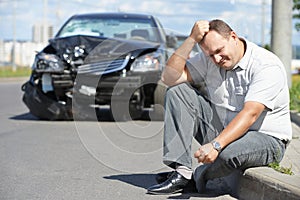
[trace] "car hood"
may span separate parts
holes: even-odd
[[[55,38],[50,40],[50,44],[56,51],[58,55],[63,56],[63,54],[67,52],[74,51],[74,47],[79,47],[84,50],[85,56],[84,64],[99,62],[103,61],[112,60],[119,58],[125,57],[129,55],[134,58],[138,56],[147,52],[151,52],[157,50],[160,46],[160,44],[147,41],[137,40],[129,40],[109,38],[105,38],[89,36],[77,35],[79,36],[75,36],[60,38]]]

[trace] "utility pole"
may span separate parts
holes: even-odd
[[[48,0],[44,0],[43,11],[44,15],[43,16],[43,41],[44,45],[46,45],[48,41],[47,42],[48,36],[48,23],[47,19],[48,11],[47,13],[48,9]]]
[[[16,67],[16,1],[14,1],[13,4],[13,43],[11,53],[12,69],[13,72],[15,72],[17,68]]]
[[[271,48],[274,53],[280,58],[284,65],[286,69],[287,74],[287,78],[289,87],[291,87],[291,70],[292,48],[292,10],[293,0],[272,0],[272,25],[271,44]]]
[[[60,2],[62,1],[57,1],[56,5],[56,9],[55,14],[56,12],[55,28],[54,27],[55,32],[57,32],[60,24],[61,18],[60,20],[61,15],[60,17],[61,14]]]

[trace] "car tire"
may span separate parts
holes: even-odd
[[[127,121],[140,119],[142,115],[142,110],[140,109],[135,105],[129,103],[125,101],[113,101],[115,102],[111,103],[111,110],[112,116],[115,121]]]

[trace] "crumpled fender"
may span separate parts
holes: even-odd
[[[72,119],[72,115],[67,106],[59,103],[53,100],[47,96],[29,81],[25,83],[24,83],[21,88],[24,93],[23,97],[22,99],[25,104],[33,115],[41,119],[52,120],[68,120]]]

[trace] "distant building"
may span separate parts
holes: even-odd
[[[53,37],[53,27],[52,25],[48,25],[45,29],[45,25],[42,23],[36,23],[32,28],[32,42],[37,43],[47,43],[48,40]],[[46,36],[46,38],[43,37],[45,37],[44,32],[45,30],[47,31]]]
[[[48,40],[53,37],[53,26],[49,24],[46,28],[42,23],[36,23],[32,28],[32,41],[16,41],[15,43],[11,40],[5,40],[7,41],[0,40],[0,66],[10,65],[10,64],[14,62],[17,66],[31,66],[34,60],[34,59],[36,52],[40,51],[48,44]],[[44,34],[45,29],[46,30],[46,34]]]
[[[6,41],[0,40],[0,67],[2,66],[6,66],[11,65],[13,57],[14,54],[15,56],[15,64],[18,66],[31,66],[34,60],[34,59],[36,52],[40,51],[45,47],[44,43],[37,43],[29,41],[16,41],[15,46],[13,49],[14,44],[12,40]]]

